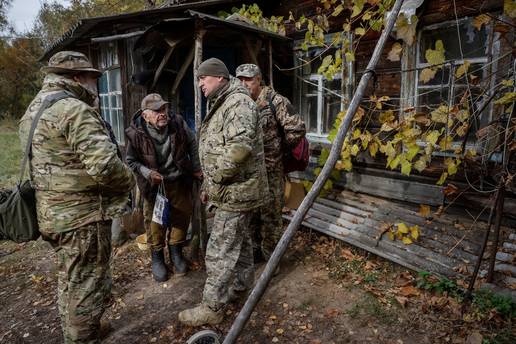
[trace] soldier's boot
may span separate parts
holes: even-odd
[[[211,325],[216,325],[222,322],[223,318],[223,310],[214,311],[206,305],[201,303],[199,306],[190,309],[184,310],[179,313],[178,318],[181,323],[185,325],[192,326],[199,326],[208,324]]]
[[[174,245],[169,245],[169,249],[170,259],[174,266],[174,268],[176,276],[184,276],[186,273],[188,269],[187,264],[183,256],[182,247],[179,243]]]
[[[168,280],[168,273],[167,268],[165,264],[164,255],[163,249],[159,250],[153,250],[151,251],[152,263],[152,273],[155,280],[159,282],[163,282],[167,280]]]

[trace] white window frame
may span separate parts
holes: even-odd
[[[118,73],[119,77],[121,79],[121,69],[119,63],[116,42],[110,42],[103,45],[102,44],[100,50],[99,65],[103,72],[102,78],[106,77],[107,92],[101,94],[99,86],[99,102],[101,115],[111,126],[114,134],[119,144],[124,146],[125,142],[125,136],[124,132],[125,128],[124,123],[124,117],[122,99],[122,89],[114,89],[115,85],[111,85],[112,74],[118,70],[120,73]],[[116,112],[116,125],[114,125],[115,121],[113,117],[113,112]],[[114,96],[116,99],[116,105],[112,100]],[[121,81],[120,79],[117,83],[121,86]],[[106,105],[105,99],[107,99],[107,103]]]
[[[420,90],[424,90],[423,92],[434,89],[439,90],[441,85],[430,85],[420,84],[419,79],[419,74],[422,69],[431,66],[429,63],[420,61],[421,53],[421,42],[422,36],[425,31],[437,30],[443,28],[456,27],[457,23],[455,20],[451,20],[426,26],[419,30],[417,36],[417,40],[415,62],[416,69],[414,87],[414,107],[419,110],[420,104]],[[465,60],[469,61],[472,65],[481,63],[485,64],[489,62],[488,52],[486,50],[483,57],[450,60],[445,62],[453,63],[454,68],[448,68],[450,73],[449,78],[452,78],[451,82],[442,85],[452,89],[447,91],[453,100],[456,95],[455,92],[455,76],[451,74],[456,70],[457,67],[463,64]],[[493,43],[493,52],[492,59],[495,60],[498,58],[498,49],[499,43],[496,39]],[[434,152],[433,155],[446,156],[455,156],[454,152]],[[476,143],[469,140],[466,143],[466,149],[471,149],[476,147]],[[463,17],[458,20],[459,25],[474,18],[469,17]],[[458,148],[461,144],[455,140],[451,145],[452,150]],[[492,119],[492,107],[483,111],[488,111],[488,120]],[[423,141],[418,141],[418,145],[422,146],[426,146],[427,143]],[[487,71],[485,68],[483,71],[485,77]],[[487,30],[492,30],[492,27],[487,26]],[[489,81],[492,85],[493,80]]]
[[[330,144],[328,137],[328,133],[324,133],[323,129],[324,123],[324,108],[326,104],[324,97],[326,91],[324,85],[325,81],[328,81],[322,74],[313,73],[306,75],[303,77],[309,81],[317,84],[317,127],[316,132],[309,132],[307,127],[306,137],[309,141],[317,143]],[[302,93],[303,87],[301,83],[307,82],[304,80],[297,80],[298,85],[295,91],[296,93],[297,106],[300,113],[305,121],[307,115],[301,107],[302,103],[301,98],[305,95]],[[334,34],[332,33],[325,35],[326,44],[330,44]],[[294,51],[302,51],[300,47],[303,40],[295,42]],[[332,80],[341,80],[342,78],[341,74],[336,74]],[[347,62],[348,70],[353,70],[353,62]],[[339,111],[343,111],[345,107],[342,101],[341,103]],[[298,62],[296,59],[295,63],[297,66]],[[340,95],[339,96],[344,97],[347,95]]]

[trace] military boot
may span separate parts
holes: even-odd
[[[201,303],[199,306],[190,309],[184,310],[179,313],[178,318],[181,323],[185,325],[192,326],[199,326],[207,324],[212,325],[216,325],[222,322],[223,318],[223,310],[214,311],[206,305]]]
[[[175,274],[178,276],[183,276],[186,274],[187,270],[188,269],[187,264],[183,256],[182,247],[179,243],[175,245],[169,245],[169,251],[170,259],[174,266]]]
[[[168,280],[168,273],[167,268],[165,264],[164,255],[163,249],[155,251],[156,250],[151,250],[152,264],[152,271],[154,279],[159,282],[164,282],[164,281]]]

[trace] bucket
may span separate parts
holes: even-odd
[[[145,233],[136,237],[136,242],[139,249],[143,251],[147,250],[147,240],[146,235]]]

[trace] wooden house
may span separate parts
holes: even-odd
[[[83,19],[47,50],[44,60],[60,49],[75,49],[85,52],[104,73],[99,84],[102,115],[112,124],[120,144],[124,143],[123,131],[145,95],[150,92],[159,92],[173,104],[173,110],[182,114],[192,128],[198,128],[204,110],[202,98],[196,84],[194,70],[204,58],[218,57],[225,61],[232,74],[239,63],[257,63],[262,69],[266,82],[291,99],[305,120],[312,149],[312,167],[316,166],[320,151],[330,145],[328,136],[337,115],[346,105],[365,69],[380,34],[372,31],[361,37],[349,37],[351,41],[360,40],[354,61],[347,62],[343,73],[328,80],[318,72],[322,51],[332,52],[340,47],[309,47],[306,51],[301,48],[304,34],[289,26],[285,37],[243,22],[219,19],[216,13],[249,1],[210,1],[180,1],[167,7],[115,16]],[[430,271],[443,275],[470,276],[482,247],[486,224],[495,190],[491,180],[479,183],[480,170],[461,168],[451,182],[461,193],[453,193],[435,183],[444,169],[443,161],[454,153],[435,153],[431,166],[420,174],[413,173],[408,176],[385,167],[385,161],[365,155],[357,155],[352,172],[340,174],[334,184],[343,191],[318,200],[309,212],[304,224],[410,268]],[[433,0],[419,1],[407,0],[406,15],[416,14],[418,18],[413,45],[404,46],[399,60],[388,58],[388,52],[397,41],[395,33],[391,35],[362,103],[363,108],[371,108],[371,95],[390,97],[384,105],[402,119],[408,107],[424,114],[437,105],[451,103],[466,89],[477,98],[473,106],[478,116],[465,142],[466,147],[480,147],[478,131],[500,120],[502,113],[493,101],[496,86],[504,79],[514,79],[514,20],[503,16],[503,0]],[[506,287],[516,287],[516,250],[514,182],[506,184],[505,201],[499,250],[492,249],[490,255],[496,257],[497,282]],[[284,1],[256,1],[266,15],[315,17],[318,13],[319,0]],[[421,82],[420,73],[428,64],[424,53],[440,39],[446,48],[446,62],[432,82]],[[386,224],[395,226],[400,222],[420,226],[421,237],[410,246],[381,236]],[[483,84],[460,82],[454,77],[457,68],[469,60],[471,74]],[[418,215],[419,204],[447,210],[445,215]],[[334,32],[341,31],[343,22],[333,20],[326,38],[330,41]],[[496,163],[505,153],[497,152],[488,156],[486,164]],[[293,178],[312,179],[311,169],[305,173],[292,174]],[[474,20],[483,14],[490,19],[481,26]],[[372,130],[380,128],[378,123],[369,123]],[[489,263],[486,259],[480,270],[487,270]],[[514,172],[514,158],[507,167]]]

